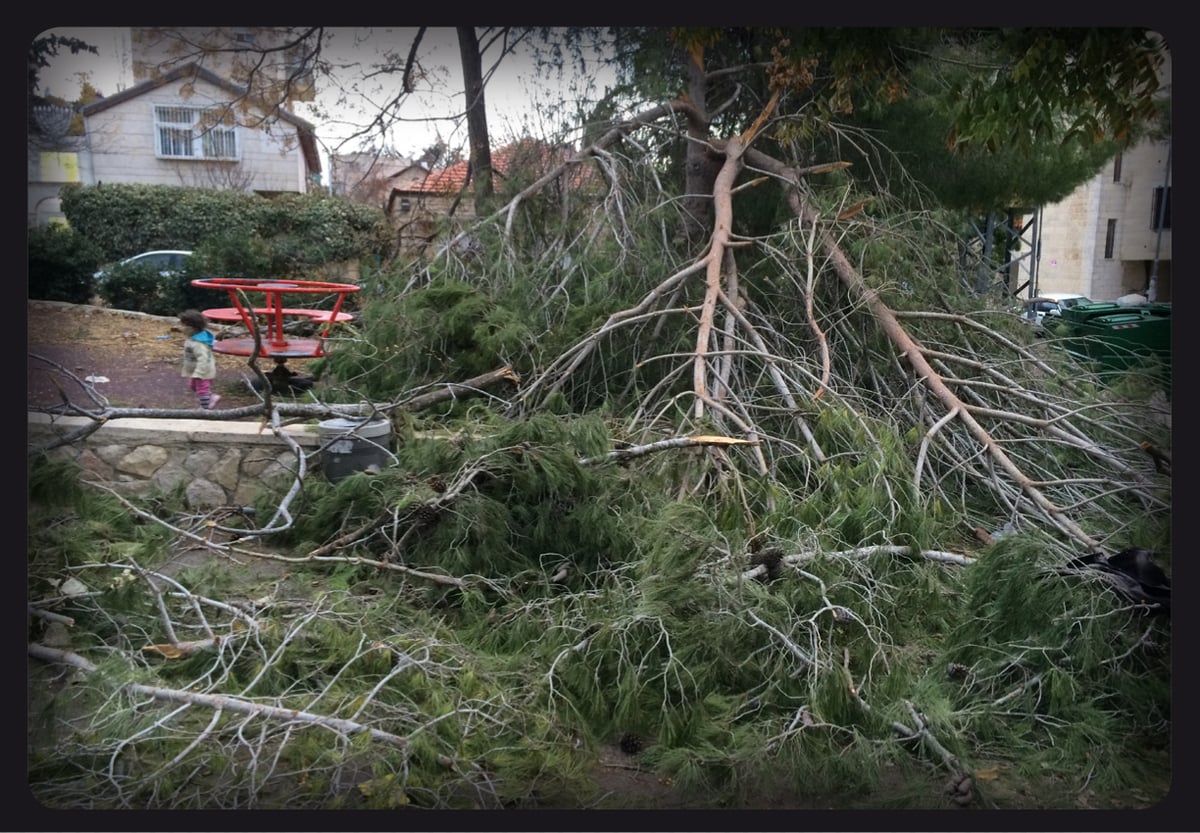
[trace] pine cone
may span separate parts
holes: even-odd
[[[949,679],[956,680],[965,680],[970,671],[969,667],[961,664],[952,662],[947,665],[946,673]]]
[[[779,547],[771,547],[751,554],[750,563],[755,566],[766,566],[766,581],[772,581],[780,577],[782,570],[783,549]]]
[[[974,782],[969,773],[965,772],[956,772],[948,781],[945,787],[945,793],[957,804],[964,806],[972,802],[974,798]]]

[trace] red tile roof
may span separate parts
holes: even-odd
[[[565,146],[554,146],[532,139],[526,138],[492,151],[491,158],[493,174],[500,178],[506,178],[514,167],[521,170],[532,169],[538,175],[547,172],[570,157],[574,150]],[[431,171],[425,179],[393,190],[403,192],[445,194],[459,193],[468,178],[469,162],[464,160],[444,168]],[[577,172],[572,178],[573,184],[578,185],[581,178]]]

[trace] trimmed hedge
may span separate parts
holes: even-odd
[[[33,299],[60,301],[72,303],[88,303],[93,291],[93,275],[102,261],[101,251],[93,242],[73,229],[55,223],[49,226],[29,229],[27,241],[28,267],[28,297]]]
[[[181,273],[163,277],[158,265],[145,263],[132,263],[115,265],[96,287],[96,294],[112,307],[124,310],[134,310],[154,315],[172,316],[187,308],[197,308],[205,306],[212,302],[213,291],[193,287],[190,282],[192,278],[202,276],[189,269]]]
[[[381,209],[325,194],[286,194],[268,198],[230,190],[213,190],[174,186],[122,184],[78,185],[66,185],[61,193],[63,211],[73,229],[96,244],[103,262],[113,262],[143,251],[159,249],[200,249],[211,240],[259,239],[266,244],[268,258],[256,258],[255,266],[264,265],[274,275],[309,272],[331,263],[390,256],[393,245],[391,232]]]

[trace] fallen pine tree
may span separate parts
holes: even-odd
[[[329,356],[315,405],[268,400],[246,414],[277,430],[284,418],[325,416],[367,401],[394,421],[394,465],[327,483],[298,447],[294,481],[247,513],[195,513],[175,494],[134,502],[34,457],[31,484],[30,656],[84,675],[43,702],[52,740],[32,755],[30,782],[42,802],[58,807],[585,807],[617,803],[592,777],[603,751],[617,744],[633,751],[630,765],[671,781],[691,806],[750,806],[779,789],[851,806],[1075,806],[1081,798],[1123,807],[1151,805],[1170,782],[1170,624],[1157,603],[1119,593],[1101,570],[1065,569],[1086,552],[1102,560],[1133,546],[1170,565],[1170,473],[1145,448],[1170,449],[1169,410],[1145,373],[1104,380],[961,281],[945,213],[906,208],[882,192],[868,194],[836,155],[814,163],[768,130],[790,124],[772,93],[735,128],[715,135],[696,94],[704,73],[690,66],[690,93],[620,121],[573,156],[512,183],[500,207],[461,227],[429,260],[397,262],[360,318],[360,337]],[[656,162],[684,145],[713,172],[700,194],[713,210],[702,235]],[[183,546],[203,546],[212,559],[173,577],[166,572]],[[771,202],[771,223],[748,219],[756,199]],[[581,169],[591,190],[557,187]],[[1144,797],[1121,791],[1136,776],[1147,779]],[[61,593],[67,575],[87,589]]]

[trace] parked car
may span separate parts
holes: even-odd
[[[187,258],[192,255],[192,251],[180,250],[156,250],[138,254],[120,261],[118,265],[149,264],[158,266],[162,277],[167,278],[182,272]],[[108,267],[95,272],[93,276],[98,283],[103,282],[113,267]]]
[[[1047,316],[1059,316],[1063,308],[1071,308],[1081,304],[1089,304],[1094,302],[1085,295],[1073,293],[1044,293],[1025,302],[1023,316],[1036,324],[1044,323],[1043,319]]]

